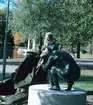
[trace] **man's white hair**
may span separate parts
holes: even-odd
[[[45,36],[49,35],[53,35],[52,34],[51,32],[47,32],[45,35]]]

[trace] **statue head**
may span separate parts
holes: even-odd
[[[53,39],[53,34],[51,32],[47,32],[45,35],[45,38],[46,42],[51,42],[54,38]]]

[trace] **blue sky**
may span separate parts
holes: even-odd
[[[0,0],[1,1],[5,1],[1,3],[0,4],[0,9],[4,9],[2,8],[7,7],[7,0]],[[10,4],[9,2],[10,6],[10,9],[14,6],[12,2],[12,1],[15,2],[18,0],[10,0]]]
[[[5,7],[6,7],[7,0],[0,0],[0,9],[4,8]]]
[[[0,3],[0,9],[4,8],[6,6],[5,3],[3,4]]]

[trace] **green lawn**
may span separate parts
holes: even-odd
[[[81,75],[79,80],[77,81],[76,82],[74,85],[76,87],[82,88],[86,90],[92,91],[93,89],[93,70],[81,70]]]
[[[77,87],[83,89],[87,91],[93,91],[93,70],[81,70],[81,75],[79,80],[77,80],[73,86],[73,87]],[[66,82],[62,81],[61,80],[60,84],[65,85],[67,85]]]

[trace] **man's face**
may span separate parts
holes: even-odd
[[[50,38],[47,34],[46,37],[45,37],[48,42],[50,42]]]

